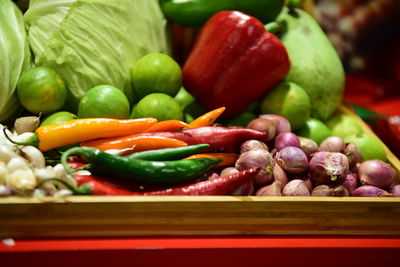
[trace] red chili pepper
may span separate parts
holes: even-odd
[[[193,128],[176,132],[178,131],[169,131],[146,133],[142,133],[138,135],[154,135],[167,137],[177,139],[185,142],[189,145],[204,144],[209,144],[210,146],[202,152],[208,151],[236,146],[236,147],[246,140],[253,139],[261,140],[265,139],[267,135],[266,133],[250,129],[240,128],[230,128],[215,126],[209,126],[205,127]]]
[[[193,184],[187,185],[156,191],[144,192],[140,195],[204,195],[226,195],[230,193],[244,184],[250,182],[256,175],[260,169],[259,167],[231,174],[226,176],[218,177],[208,180],[200,182]]]
[[[118,188],[112,185],[105,183],[99,179],[98,180],[95,176],[89,175],[74,175],[75,178],[77,182],[78,186],[86,185],[90,187],[91,195],[101,195],[116,196],[131,195],[135,195],[136,193],[124,189]]]
[[[183,68],[183,85],[206,109],[211,110],[222,106],[226,107],[225,115],[231,116],[239,113],[259,98],[270,88],[282,79],[288,72],[290,68],[290,63],[286,49],[280,40],[273,34],[266,31],[262,22],[253,17],[237,11],[221,11],[216,14],[204,25],[192,50]]]
[[[110,184],[108,184],[104,178],[91,175],[82,175],[76,174],[75,177],[79,187],[75,188],[73,185],[64,184],[67,186],[77,194],[101,195],[116,196],[128,195],[139,196],[173,195],[226,195],[243,185],[251,181],[259,171],[260,167],[246,170],[236,173],[195,183],[163,189],[144,192],[135,192],[116,187]],[[65,181],[58,179],[53,179],[65,183]]]

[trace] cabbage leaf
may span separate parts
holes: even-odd
[[[109,84],[121,89],[132,103],[133,93],[130,70],[136,60],[148,53],[153,52],[170,53],[170,40],[167,28],[167,23],[159,6],[158,0],[31,0],[29,7],[24,16],[28,31],[29,42],[35,58],[34,63],[38,65],[51,67],[59,73],[65,81],[69,92],[69,101],[75,109],[79,101],[86,91],[99,84]]]
[[[16,86],[19,78],[25,70],[31,67],[31,56],[24,24],[23,15],[16,5],[10,0],[1,0],[0,3],[0,122],[4,122],[8,120],[19,111],[23,110],[17,99],[16,92]]]

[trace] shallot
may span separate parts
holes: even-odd
[[[281,190],[281,184],[279,181],[275,180],[272,184],[262,187],[259,189],[257,191],[255,195],[258,196],[280,196],[282,195]]]
[[[333,191],[335,190],[327,185],[319,185],[312,190],[311,195],[314,196],[333,196]]]
[[[393,196],[398,197],[400,197],[400,185],[398,184],[399,185],[394,185],[391,190],[390,192],[391,194],[392,192]]]
[[[310,196],[310,192],[306,185],[304,181],[299,179],[297,179],[290,181],[284,188],[281,195],[288,196]]]
[[[276,134],[276,129],[279,122],[275,119],[274,119],[255,118],[257,119],[254,119],[248,123],[247,128],[250,129],[256,130],[261,132],[265,132],[267,134],[264,141],[268,142],[275,138]]]
[[[288,178],[285,172],[280,166],[278,163],[275,163],[274,166],[273,174],[274,180],[279,182],[282,190],[284,187],[288,182]]]
[[[275,148],[279,151],[286,147],[293,146],[291,147],[296,147],[300,148],[300,141],[296,134],[289,132],[285,132],[278,135],[277,136],[275,140]]]
[[[267,151],[263,149],[254,149],[241,154],[235,164],[235,168],[241,171],[257,167],[261,167],[261,169],[258,173],[253,180],[255,184],[270,184],[273,180],[273,166],[274,162],[271,154]]]
[[[252,181],[249,182],[243,185],[237,189],[230,193],[230,195],[237,196],[249,196],[254,194],[254,182]]]
[[[253,181],[250,181],[250,182],[243,185],[232,192],[231,191],[230,195],[239,196],[248,196],[253,194],[254,192],[254,185]],[[236,173],[240,173],[238,172],[240,171],[233,167],[227,167],[221,171],[220,176],[216,175],[215,178],[230,175]]]
[[[345,143],[343,139],[339,137],[336,136],[332,136],[327,138],[320,144],[318,151],[335,152],[343,152],[345,148]]]
[[[336,187],[330,187],[327,185],[320,185],[316,187],[315,187],[311,193],[312,196],[338,196],[336,197],[343,196],[349,196],[349,192],[348,191],[345,187],[341,185]]]
[[[269,151],[268,146],[263,142],[259,140],[255,140],[251,139],[253,140],[248,140],[241,144],[240,149],[240,153],[243,153],[253,149],[263,149]]]
[[[358,146],[353,143],[348,143],[345,148],[344,151],[344,153],[347,157],[349,161],[349,167],[351,168],[355,167],[357,163],[361,162],[362,158],[362,156]]]
[[[352,196],[359,197],[387,197],[392,196],[392,194],[380,188],[374,186],[368,185],[364,185],[357,188],[357,189],[352,192]]]
[[[388,164],[380,160],[369,160],[362,163],[359,168],[358,175],[360,179],[361,184],[366,185],[370,185],[384,189],[389,187],[394,183],[396,175],[396,171]]]
[[[289,146],[282,149],[282,150],[278,151],[275,157],[276,161],[283,169],[289,173],[296,174],[302,173],[306,171],[308,167],[308,161],[307,157],[303,151],[299,148],[297,147],[293,147]]]
[[[279,115],[273,114],[262,114],[258,117],[268,119],[274,119],[278,120],[278,124],[276,128],[276,135],[286,132],[291,132],[291,126],[289,121],[284,117]]]
[[[317,152],[311,159],[309,165],[310,177],[316,185],[325,184],[340,184],[344,181],[347,176],[349,169],[349,165],[348,160],[346,156],[340,153],[332,152]]]
[[[310,158],[312,154],[318,151],[318,144],[314,141],[311,139],[303,137],[298,137],[300,141],[300,147],[307,156],[309,158]]]
[[[343,181],[343,186],[347,189],[350,194],[358,187],[358,179],[356,175],[351,173],[349,173],[346,177],[344,183]]]

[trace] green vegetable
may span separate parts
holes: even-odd
[[[72,170],[68,167],[67,160],[69,156],[78,155],[90,163],[94,168],[110,175],[115,175],[139,182],[162,184],[171,184],[189,181],[204,174],[222,160],[217,159],[203,158],[183,160],[165,161],[150,161],[135,159],[131,159],[112,155],[95,148],[89,147],[75,147],[68,150],[62,154],[61,161],[67,171],[71,172]]]
[[[79,101],[87,90],[101,84],[108,84],[121,89],[131,102],[133,94],[130,71],[137,59],[151,52],[170,53],[170,45],[168,35],[166,31],[166,21],[161,11],[157,0],[31,0],[29,7],[24,16],[27,26],[30,45],[35,57],[35,64],[51,67],[61,75],[65,81],[69,91],[68,103],[75,113]]]
[[[339,57],[336,51],[323,31],[315,19],[306,12],[300,9],[292,9],[284,8],[276,20],[282,25],[284,29],[280,37],[287,50],[291,65],[290,71],[285,78],[286,81],[294,83],[303,88],[307,93],[311,102],[311,117],[324,121],[329,118],[336,109],[341,104],[344,87],[345,73]]]
[[[178,24],[190,27],[201,27],[211,16],[220,11],[227,10],[233,10],[242,11],[242,12],[255,17],[265,23],[269,22],[277,16],[283,7],[284,1],[282,0],[183,0],[161,0],[162,9],[168,19]]]
[[[1,0],[0,3],[0,65],[0,122],[3,122],[7,120],[17,112],[21,107],[18,101],[15,93],[17,83],[21,74],[26,70],[31,67],[31,57],[22,14],[15,4],[10,0]]]
[[[152,150],[144,151],[133,153],[123,157],[131,159],[152,160],[164,161],[169,160],[176,160],[184,158],[192,155],[210,146],[207,144],[199,144],[197,145],[193,145],[181,147]]]

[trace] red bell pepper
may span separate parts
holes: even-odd
[[[262,22],[255,18],[238,11],[221,11],[208,20],[201,30],[194,46],[183,68],[183,86],[191,93],[204,108],[211,110],[223,106],[227,107],[224,115],[231,116],[239,113],[259,98],[270,88],[281,80],[288,72],[290,68],[290,63],[286,49],[282,43],[274,34],[267,32]]]

